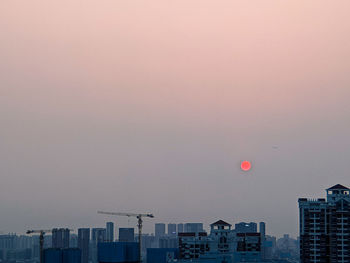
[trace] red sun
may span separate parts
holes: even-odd
[[[249,171],[251,168],[251,163],[248,161],[242,161],[241,164],[241,169],[244,171]]]

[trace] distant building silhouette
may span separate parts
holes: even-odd
[[[96,245],[100,242],[105,242],[106,240],[106,229],[104,228],[92,228],[91,239],[92,243]]]
[[[92,263],[96,263],[97,261],[97,245],[106,241],[106,229],[104,228],[92,228],[91,239],[91,248],[90,252],[91,258]]]
[[[165,235],[165,224],[163,223],[156,223],[155,226],[155,237],[157,238]]]
[[[193,232],[195,233],[204,232],[203,223],[186,223],[184,226],[184,232],[189,233],[193,233]]]
[[[183,233],[184,231],[184,224],[183,223],[179,223],[178,225],[177,223],[177,232],[179,233]]]
[[[135,241],[134,228],[119,228],[119,237],[118,241],[121,242],[133,242]]]
[[[106,241],[109,242],[113,242],[114,240],[114,223],[112,222],[107,222],[106,225]]]
[[[89,253],[90,235],[90,229],[88,228],[81,228],[79,229],[78,230],[78,247],[81,251],[81,263],[88,263],[89,259]]]
[[[176,224],[169,223],[168,226],[168,235],[176,236],[177,232],[177,229]]]
[[[254,222],[247,223],[245,222],[241,222],[236,224],[235,225],[235,229],[236,233],[257,233],[257,224]]]
[[[69,248],[70,234],[70,230],[66,228],[55,228],[53,229],[52,230],[52,248]]]

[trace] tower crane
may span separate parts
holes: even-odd
[[[97,213],[101,214],[119,216],[136,217],[138,220],[138,230],[139,248],[139,263],[142,263],[142,258],[141,254],[142,250],[141,242],[142,230],[142,225],[143,221],[142,218],[145,217],[154,218],[154,215],[152,214],[146,214],[128,213],[112,212],[108,212],[98,211]]]
[[[39,238],[40,254],[40,263],[44,263],[43,260],[43,251],[44,237],[45,233],[50,232],[52,232],[52,230],[29,230],[25,233],[28,234],[35,234],[35,233],[39,234]]]

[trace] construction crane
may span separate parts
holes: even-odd
[[[29,230],[25,233],[30,234],[36,234],[34,233],[40,234],[39,237],[40,253],[40,263],[44,263],[43,260],[43,253],[44,237],[45,233],[50,232],[52,232],[52,230]]]
[[[152,214],[144,214],[128,213],[112,212],[108,212],[98,211],[97,213],[101,214],[119,216],[136,217],[138,220],[138,230],[139,248],[139,263],[142,263],[142,258],[141,254],[142,250],[141,242],[142,230],[142,225],[143,221],[142,218],[145,217],[154,218],[154,215]]]

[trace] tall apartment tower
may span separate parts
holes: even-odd
[[[112,222],[107,222],[106,225],[106,241],[109,242],[113,242],[114,240],[114,223]]]
[[[89,259],[89,252],[90,234],[90,228],[82,228],[78,229],[78,247],[81,251],[81,263],[88,263]]]
[[[178,225],[177,223],[177,232],[179,233],[183,233],[184,231],[184,224],[183,223],[179,223]]]
[[[52,247],[55,248],[69,248],[70,232],[70,230],[66,228],[58,228],[60,229],[55,228],[53,229],[52,230]]]
[[[266,258],[265,254],[266,246],[266,223],[264,222],[260,222],[259,225],[259,230],[261,237],[261,255],[264,260]]]
[[[91,241],[93,245],[97,246],[97,244],[101,242],[105,242],[106,240],[106,229],[104,228],[92,228],[92,233]]]
[[[165,234],[165,224],[163,223],[156,223],[155,226],[155,235],[156,239],[158,237],[164,236]]]
[[[169,223],[168,226],[168,235],[175,236],[176,236],[177,232],[177,225],[175,224]]]
[[[327,189],[327,200],[322,198],[312,200],[304,198],[299,198],[300,228],[300,257],[301,263],[350,263],[350,189],[342,185],[339,184]]]

